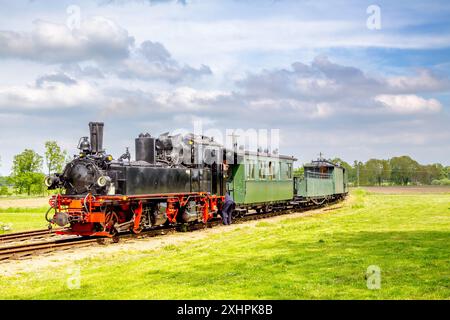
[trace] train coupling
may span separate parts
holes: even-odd
[[[65,212],[57,212],[54,216],[52,220],[54,221],[54,223],[61,227],[67,225],[69,222],[69,215]]]

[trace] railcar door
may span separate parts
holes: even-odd
[[[212,166],[211,171],[212,179],[211,177],[212,188],[211,190],[212,194],[223,195],[226,193],[227,187],[225,183],[227,181],[224,179],[223,166],[224,165],[214,163]]]
[[[226,190],[235,201],[236,197],[236,192],[237,188],[236,187],[236,178],[235,180],[236,167],[239,165],[229,165],[224,172],[224,179],[226,182]]]
[[[298,189],[299,177],[293,177],[293,192],[294,196],[296,196],[298,192]]]

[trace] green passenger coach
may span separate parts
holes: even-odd
[[[259,209],[274,206],[278,203],[283,203],[290,201],[294,198],[293,177],[293,163],[297,160],[293,157],[278,155],[273,155],[266,153],[258,153],[246,151],[242,154],[238,163],[232,166],[232,176],[228,183],[228,190],[236,203],[240,207]]]
[[[348,193],[348,179],[346,169],[338,165],[323,159],[316,160],[318,161],[313,161],[309,164],[304,165],[304,177],[295,177],[294,182],[297,196],[304,198],[315,199],[319,198],[323,199],[337,195]]]

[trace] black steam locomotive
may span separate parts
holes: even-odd
[[[62,226],[70,224],[70,229],[59,232],[66,234],[109,236],[127,230],[138,232],[145,228],[166,223],[182,223],[200,221],[205,222],[216,214],[223,200],[226,190],[227,168],[226,164],[227,151],[211,138],[192,134],[170,136],[167,132],[156,138],[146,134],[141,134],[135,140],[136,156],[133,162],[128,150],[116,160],[103,149],[103,123],[89,122],[90,138],[82,137],[78,144],[79,153],[65,168],[62,173],[46,177],[45,183],[49,189],[63,188],[64,193],[53,196],[50,203],[55,212],[52,218],[46,217],[49,222]]]

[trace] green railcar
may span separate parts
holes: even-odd
[[[254,153],[248,151],[242,154],[238,163],[232,166],[231,178],[228,183],[228,189],[236,204],[241,207],[257,207],[263,205],[275,204],[292,200],[294,196],[293,179],[293,164],[296,159],[288,156],[274,155],[263,153]]]
[[[344,194],[348,193],[348,180],[345,168],[325,160],[320,159],[304,166],[304,177],[296,177],[294,182],[297,196],[304,198],[321,198]]]

